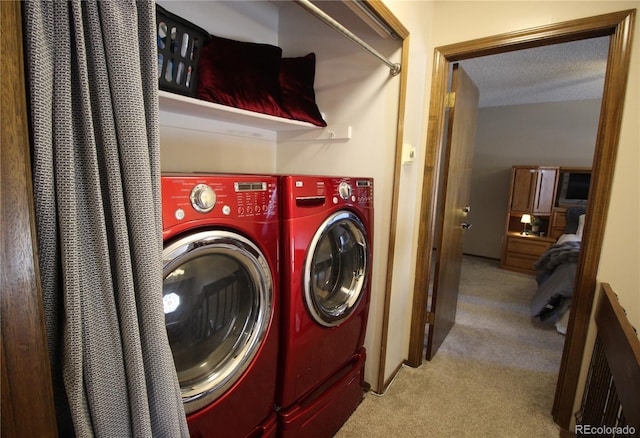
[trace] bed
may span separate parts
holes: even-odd
[[[580,254],[582,233],[584,225],[585,207],[573,207],[566,210],[566,226],[556,242],[548,250],[544,252],[534,265],[536,272],[536,280],[538,287],[530,303],[531,316],[541,321],[555,325],[557,330],[562,333],[566,333],[566,323],[573,293],[578,260]]]

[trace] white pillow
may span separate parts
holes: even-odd
[[[585,218],[585,214],[583,214],[579,216],[578,226],[576,231],[576,235],[581,239],[583,231]]]
[[[575,234],[562,234],[555,243],[559,245],[564,243],[572,241],[575,242],[579,242],[581,239],[581,237]]]

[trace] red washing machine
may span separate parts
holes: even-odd
[[[239,438],[276,436],[275,401],[279,335],[279,252],[278,179],[272,176],[191,174],[189,175],[162,175],[163,248],[163,301],[167,333],[176,368],[191,437]]]
[[[373,180],[369,178],[349,178],[310,176],[281,176],[282,211],[283,273],[279,387],[276,402],[279,407],[278,432],[281,437],[332,437],[363,399],[365,350],[363,346],[369,308],[372,255],[373,217]]]

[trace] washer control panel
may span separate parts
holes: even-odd
[[[166,176],[162,175],[163,228],[179,222],[205,219],[209,220],[215,218],[243,219],[259,221],[277,219],[278,215],[277,188],[277,178],[266,176],[234,175],[202,175]]]

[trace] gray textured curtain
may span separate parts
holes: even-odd
[[[176,373],[166,333],[162,303],[160,176],[157,95],[157,59],[155,37],[155,7],[153,1],[76,1],[28,1],[24,3],[26,52],[33,132],[33,174],[41,276],[60,435],[108,437],[171,437],[188,436]]]

